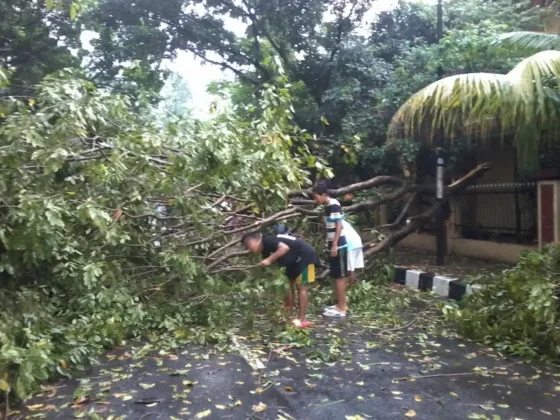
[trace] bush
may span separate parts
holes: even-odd
[[[496,277],[479,292],[466,298],[459,305],[445,304],[444,311],[447,319],[457,322],[460,331],[464,336],[486,344],[495,346],[498,350],[530,358],[543,358],[558,359],[560,354],[560,308],[559,304],[560,286],[560,246],[551,246],[540,252],[528,252],[522,256],[518,265]]]

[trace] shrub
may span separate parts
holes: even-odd
[[[560,286],[560,246],[550,246],[541,252],[527,252],[522,256],[518,265],[497,276],[480,291],[466,298],[459,305],[445,304],[444,311],[447,319],[457,322],[460,331],[464,336],[495,347],[499,350],[531,358],[543,358],[558,359],[560,352],[560,308],[559,304]]]

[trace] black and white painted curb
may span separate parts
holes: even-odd
[[[478,285],[466,285],[461,283],[459,279],[436,275],[433,273],[408,269],[404,267],[396,267],[393,282],[407,287],[424,291],[430,291],[438,295],[449,299],[460,300],[463,296],[471,294],[482,288]]]

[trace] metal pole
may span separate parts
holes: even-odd
[[[436,216],[436,228],[437,250],[437,266],[443,266],[445,261],[447,232],[446,232],[443,214],[443,206],[445,202],[444,193],[444,168],[445,162],[442,150],[439,146],[436,150],[437,161],[436,172],[436,196],[438,203],[438,210]]]
[[[437,265],[440,266],[444,265],[447,245],[447,234],[444,221],[443,212],[443,206],[445,202],[443,190],[443,182],[445,166],[445,163],[442,151],[443,143],[443,134],[442,129],[438,130],[436,156],[437,156],[436,177],[436,188],[438,204],[438,210],[436,216],[436,230],[437,252]],[[437,38],[439,43],[443,37],[443,13],[442,0],[438,0],[437,11]],[[438,78],[441,79],[443,75],[443,70],[440,64],[438,67]]]

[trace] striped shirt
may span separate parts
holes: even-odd
[[[329,246],[332,246],[333,242],[336,232],[336,227],[338,222],[342,222],[344,219],[342,208],[338,200],[330,198],[325,210],[325,214],[327,234],[327,238]],[[344,230],[343,227],[338,242],[338,247],[342,248],[347,246]]]

